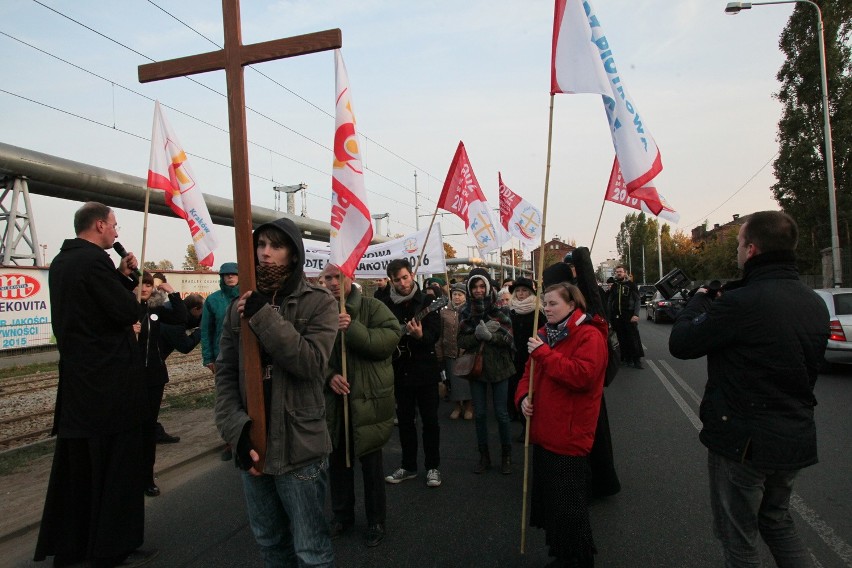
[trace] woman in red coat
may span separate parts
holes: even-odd
[[[549,566],[593,567],[595,552],[589,517],[587,496],[589,474],[588,455],[593,444],[608,354],[606,342],[607,324],[598,316],[593,317],[585,313],[585,298],[576,286],[564,282],[547,287],[542,305],[548,323],[527,341],[530,357],[516,393],[516,401],[524,415],[530,419],[530,441],[534,445],[530,525],[545,529],[551,556],[557,557]],[[530,383],[530,361],[534,361],[533,404],[528,396]]]

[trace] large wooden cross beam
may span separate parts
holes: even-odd
[[[222,50],[143,65],[138,68],[139,81],[143,83],[218,70],[226,71],[233,194],[234,221],[240,288],[245,291],[256,289],[255,266],[255,253],[253,249],[250,189],[248,158],[243,67],[251,64],[340,48],[342,44],[341,30],[335,29],[249,45],[242,45],[239,0],[222,0],[225,44]],[[258,343],[247,322],[243,320],[241,336],[242,355],[245,375],[248,412],[252,420],[251,441],[261,458],[260,468],[265,460],[266,440],[266,420],[263,395],[261,362]]]

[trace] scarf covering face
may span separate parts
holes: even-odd
[[[536,297],[533,293],[523,300],[519,300],[514,293],[510,299],[509,306],[510,310],[520,315],[525,315],[534,311],[536,303]]]
[[[295,278],[289,278],[293,272],[291,266],[271,266],[258,264],[256,268],[257,290],[262,293],[273,297],[279,294],[286,296],[295,289],[296,282]]]
[[[547,323],[544,328],[545,334],[539,333],[539,337],[552,348],[558,343],[569,337],[571,328],[591,321],[593,317],[583,312],[580,308],[576,308],[562,320],[554,324]]]
[[[390,297],[394,304],[399,304],[411,300],[416,293],[419,289],[419,285],[415,282],[411,292],[407,295],[404,296],[398,293],[393,285],[391,285],[390,290]]]
[[[496,295],[492,288],[488,292],[482,300],[470,297],[460,312],[460,332],[473,333],[477,325],[482,321],[493,321],[498,323],[500,327],[493,334],[499,336],[502,341],[514,346],[511,318],[507,308],[496,307]]]

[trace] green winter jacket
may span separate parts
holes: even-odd
[[[222,331],[222,326],[229,306],[234,299],[239,297],[239,286],[227,286],[224,282],[224,276],[220,274],[220,290],[209,295],[204,302],[200,327],[203,365],[214,364],[219,353],[219,343]]]
[[[349,420],[354,442],[354,456],[360,457],[382,448],[389,439],[393,430],[394,406],[394,374],[392,364],[392,357],[401,336],[400,326],[395,316],[383,302],[363,295],[357,287],[353,286],[346,300],[346,311],[352,318],[349,328],[345,333],[347,377],[350,386],[349,403]],[[339,332],[330,358],[325,389],[326,419],[334,448],[343,442],[343,396],[335,394],[329,386],[330,379],[336,374],[342,374],[341,337]]]

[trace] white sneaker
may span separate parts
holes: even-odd
[[[438,469],[431,469],[427,471],[426,478],[427,479],[426,484],[429,487],[439,487],[442,482],[440,473]]]
[[[417,471],[410,471],[403,468],[399,468],[390,475],[385,477],[385,482],[393,484],[397,484],[405,480],[412,479],[417,477]],[[440,479],[439,482],[440,485]]]

